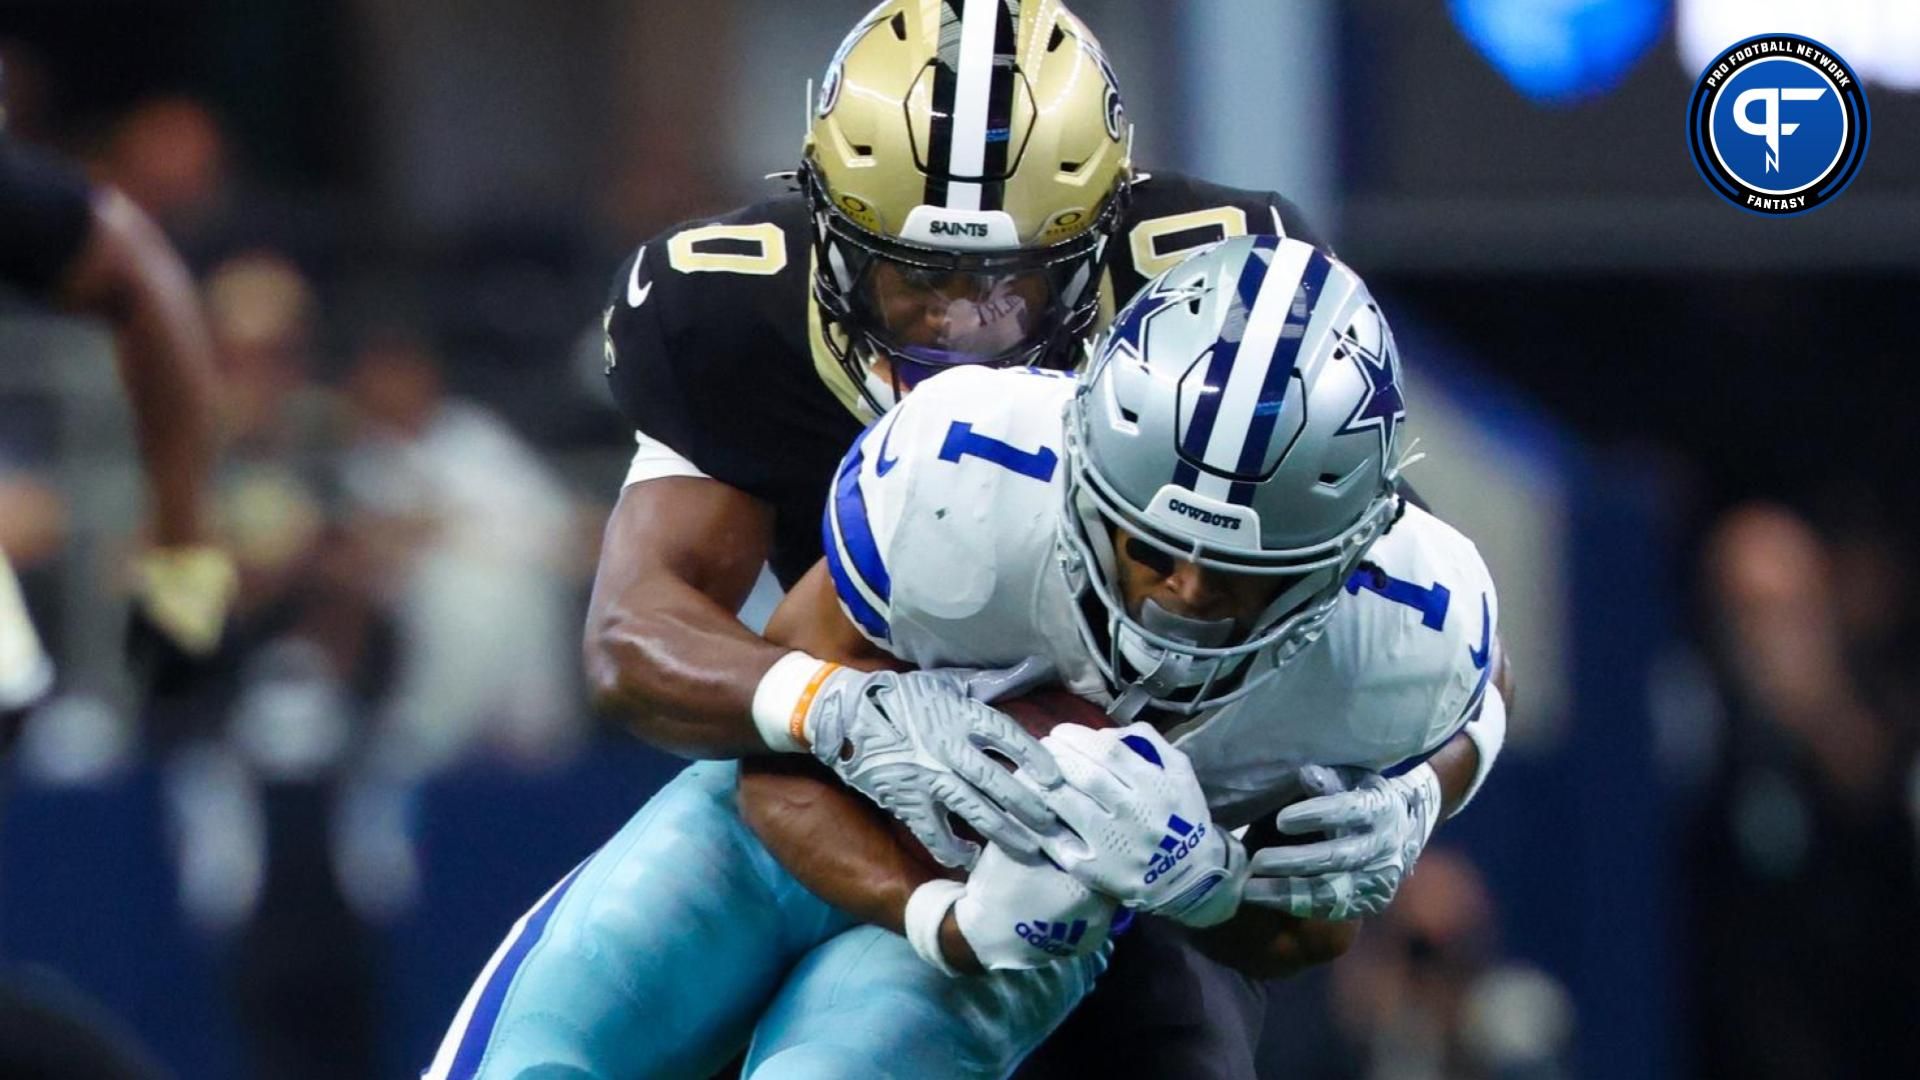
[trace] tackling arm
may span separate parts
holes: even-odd
[[[63,282],[60,298],[65,308],[106,319],[116,332],[119,368],[137,426],[139,443],[154,498],[155,540],[163,546],[198,544],[207,541],[205,485],[218,449],[212,347],[189,273],[154,224],[126,197],[109,190],[95,194],[87,240]]]
[[[154,658],[173,654],[190,661],[211,654],[218,645],[239,579],[229,555],[214,545],[208,518],[208,486],[219,444],[212,344],[189,272],[156,226],[126,197],[108,188],[93,194],[85,243],[61,282],[59,299],[65,308],[105,319],[115,331],[119,372],[133,413],[140,450],[153,500],[153,547],[141,558],[133,646],[137,659],[157,648]]]
[[[905,843],[880,808],[844,786],[823,765],[791,756],[764,756],[741,761],[739,803],[743,819],[782,865],[812,892],[862,921],[903,934],[906,905],[916,888],[939,876],[954,876]],[[768,639],[812,655],[862,668],[900,666],[855,629],[839,604],[824,561],[807,573],[778,607],[768,626]],[[950,964],[965,972],[982,970],[949,911],[941,930],[941,944]]]
[[[750,716],[754,693],[763,676],[788,650],[753,635],[733,614],[751,590],[772,543],[773,513],[768,504],[719,481],[697,476],[666,476],[627,485],[608,522],[593,586],[584,641],[585,667],[596,706],[620,715],[640,737],[653,744],[686,756],[721,758],[764,754],[768,748]]]

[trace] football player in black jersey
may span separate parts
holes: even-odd
[[[1129,130],[1110,66],[1084,24],[1053,0],[886,1],[865,16],[836,52],[820,87],[793,193],[650,239],[619,271],[605,316],[607,373],[639,446],[606,534],[583,645],[594,697],[654,744],[698,759],[808,753],[901,819],[937,858],[955,866],[973,853],[948,825],[949,812],[1009,850],[1033,850],[1032,830],[1053,826],[1043,806],[980,747],[989,747],[1043,783],[1058,779],[1044,750],[982,702],[1020,676],[854,672],[766,642],[734,618],[765,562],[789,586],[821,555],[820,507],[840,457],[865,425],[918,381],[954,363],[1075,365],[1084,337],[1146,280],[1197,248],[1241,232],[1305,235],[1298,212],[1281,197],[1131,167]],[[738,819],[733,763],[701,762],[686,770],[607,845],[523,918],[471,991],[427,1076],[506,1076],[560,1060],[596,1075],[699,1074],[719,1066],[753,1028],[804,1022],[811,949],[848,922],[795,884]],[[1178,932],[1146,922],[1123,940],[1057,1070],[1087,1071],[1113,1060],[1138,1075],[1249,1075],[1264,1002],[1257,984],[1197,954]],[[1028,1052],[1078,994],[1036,983],[1071,973],[1030,976],[1027,996],[992,991],[1000,972],[944,987],[935,1009],[966,1018],[976,1042],[925,1073],[1002,1074]],[[887,1045],[901,1076],[953,1044],[910,1023],[910,1009]],[[1442,751],[1462,790],[1475,771],[1473,745]]]
[[[205,495],[217,445],[211,346],[191,277],[159,230],[124,195],[90,186],[77,171],[0,135],[0,284],[28,300],[103,319],[114,331],[121,379],[131,404],[152,499],[152,546],[141,559],[135,637],[141,648],[189,659],[212,652],[236,581],[232,563],[212,541]],[[49,991],[28,979],[0,985],[0,1076],[126,1078],[162,1075],[159,1069],[118,1025],[69,991]],[[10,742],[20,720],[51,684],[52,670],[23,607],[11,567],[0,552],[0,736]]]

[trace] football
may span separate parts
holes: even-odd
[[[1032,737],[1042,738],[1060,723],[1070,723],[1097,729],[1114,727],[1112,720],[1099,706],[1060,687],[1048,687],[1018,698],[996,702],[993,706],[1014,718]]]

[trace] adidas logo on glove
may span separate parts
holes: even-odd
[[[1069,956],[1085,934],[1088,924],[1085,919],[1075,919],[1070,922],[1056,920],[1050,923],[1044,920],[1022,921],[1016,925],[1015,930],[1020,937],[1036,948],[1055,956]]]
[[[1168,822],[1169,835],[1163,837],[1159,844],[1161,852],[1153,857],[1144,879],[1145,884],[1151,884],[1176,867],[1207,834],[1207,825],[1193,825],[1176,815],[1171,815]]]

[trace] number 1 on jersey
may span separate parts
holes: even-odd
[[[1045,482],[1051,480],[1058,463],[1058,456],[1051,447],[1042,447],[1036,451],[1022,450],[996,438],[975,432],[968,421],[952,421],[938,456],[940,460],[958,463],[965,456],[978,457],[1021,475]]]
[[[1363,588],[1375,593],[1389,601],[1407,606],[1421,613],[1423,626],[1437,631],[1443,629],[1450,602],[1450,589],[1437,581],[1430,589],[1395,577],[1372,567],[1362,567],[1351,574],[1344,587],[1350,595],[1355,595]]]

